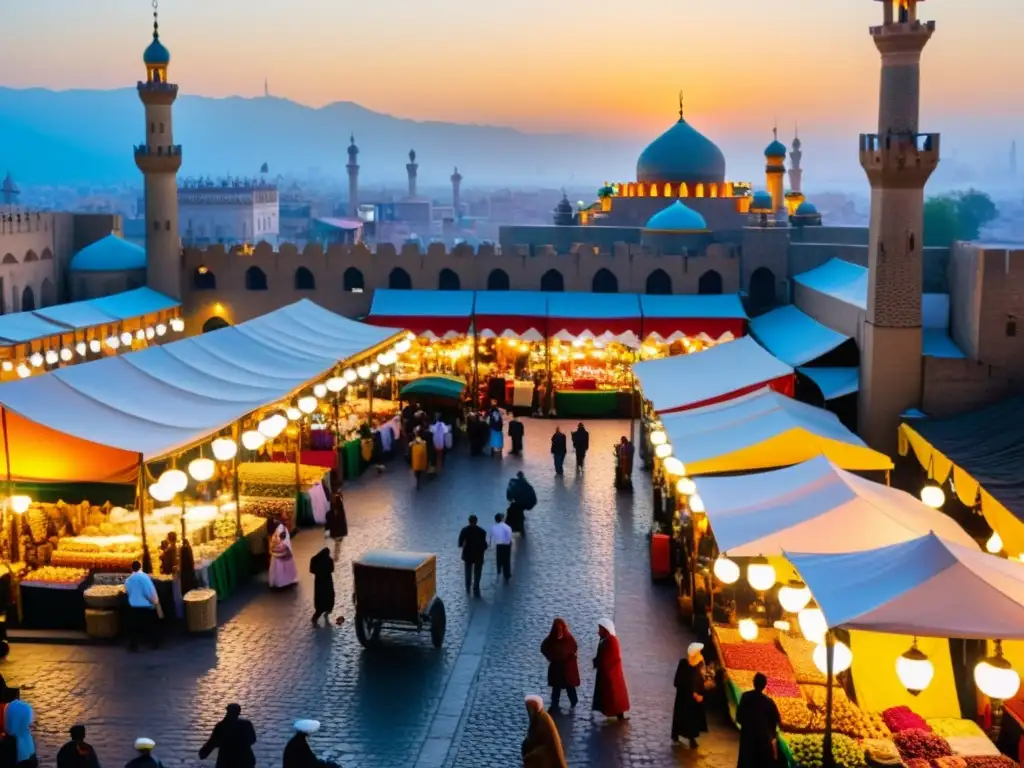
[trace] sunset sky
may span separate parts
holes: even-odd
[[[866,29],[881,18],[881,4],[870,0],[633,0],[629,2],[566,0],[458,0],[345,2],[322,0],[162,0],[161,37],[172,52],[172,78],[185,92],[216,96],[261,94],[266,76],[273,94],[315,106],[334,101],[354,101],[372,109],[410,118],[509,125],[528,130],[634,135],[661,130],[674,115],[677,90],[685,90],[688,113],[711,132],[750,123],[770,126],[775,117],[788,133],[796,120],[810,133],[870,129],[877,110],[878,57]],[[6,0],[0,34],[0,85],[15,87],[110,88],[129,86],[140,76],[142,51],[148,41],[152,11],[148,0]],[[945,119],[997,125],[999,137],[1011,135],[1022,122],[1024,95],[1020,69],[1024,22],[1021,0],[930,0],[923,4],[923,18],[937,20],[938,32],[926,50],[923,76],[926,129]]]

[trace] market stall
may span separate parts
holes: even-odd
[[[642,321],[641,334],[645,346],[656,345],[669,346],[677,342],[687,342],[692,351],[697,351],[717,343],[734,340],[745,335],[747,324],[747,316],[739,296],[734,294],[704,295],[683,294],[675,295],[657,295],[641,294],[640,299]],[[644,348],[643,360],[652,357]]]
[[[531,291],[481,291],[476,293],[474,317],[477,350],[474,359],[474,380],[478,389],[478,402],[496,401],[504,407],[523,413],[533,412],[540,401],[534,394],[538,387],[543,388],[547,379],[549,348],[547,344],[548,298],[550,294]]]
[[[661,415],[680,412],[729,400],[766,387],[792,397],[794,385],[794,371],[792,367],[774,357],[750,337],[746,337],[718,345],[697,353],[637,363],[632,368],[644,398],[650,402],[655,413]]]
[[[778,359],[795,368],[819,361],[824,364],[845,354],[845,364],[856,364],[859,356],[853,339],[835,331],[819,322],[793,305],[786,305],[753,319],[750,323],[750,333],[764,348]]]

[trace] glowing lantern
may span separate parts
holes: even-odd
[[[131,333],[126,331],[121,334],[120,338],[122,345],[127,346],[131,346],[133,338]]]
[[[167,326],[160,322],[155,328],[156,335],[161,337],[165,335],[167,331]]]
[[[18,366],[16,370],[17,374],[20,378],[26,378],[31,376],[31,371],[29,367],[22,363]]]
[[[992,554],[999,554],[1003,549],[1003,543],[1001,538],[997,532],[993,532],[993,533],[986,543],[985,547],[987,551]]]
[[[739,633],[742,639],[746,641],[754,641],[758,635],[758,626],[751,618],[746,618],[739,621],[738,626]]]
[[[250,430],[242,433],[241,438],[242,445],[247,450],[253,451],[259,449],[265,442],[265,437],[259,432],[254,430]]]
[[[299,409],[295,407],[288,407],[286,411],[287,418],[291,421],[297,421],[301,419],[303,415]]]
[[[706,511],[704,503],[700,495],[696,493],[689,496],[687,503],[691,512],[696,513],[703,513]]]
[[[945,495],[941,487],[935,484],[928,484],[923,487],[920,493],[920,497],[923,503],[931,508],[938,509],[942,507],[945,501]]]
[[[185,323],[183,319],[179,318],[175,318],[170,321],[170,326],[173,331],[178,332],[182,332],[185,327]]]
[[[357,372],[359,378],[364,380],[369,379],[371,374],[371,370],[369,366],[363,365],[358,367]]]
[[[350,383],[354,382],[358,377],[356,372],[353,368],[348,368],[343,372],[343,376],[346,381]]]
[[[44,359],[43,355],[37,352],[31,355],[29,359],[29,363],[34,367],[38,368],[44,363]]]
[[[73,350],[69,348],[62,348],[59,354],[60,359],[65,362],[68,362],[72,360],[74,356]]]
[[[146,334],[144,329],[139,329],[135,335],[136,340],[142,341],[146,339]]]
[[[928,687],[934,675],[934,667],[926,655],[917,648],[917,638],[915,637],[910,649],[896,659],[895,663],[897,676],[910,694],[917,696]]]
[[[14,365],[12,361],[4,360],[0,366],[4,372],[10,372],[14,370]]]
[[[287,419],[278,414],[274,414],[260,421],[257,426],[258,432],[264,437],[269,440],[276,438],[283,431],[287,424]]]
[[[774,567],[766,561],[751,561],[747,567],[747,580],[751,587],[757,591],[764,592],[772,588],[776,582],[776,573]],[[695,497],[691,497],[691,501]]]
[[[18,514],[24,514],[30,508],[32,501],[31,497],[24,495],[15,495],[10,497],[11,509]]]
[[[816,608],[805,608],[798,613],[798,622],[801,632],[806,639],[816,644],[820,644],[824,643],[826,634],[828,630],[827,623],[821,609]]]
[[[404,339],[396,343],[395,347],[395,351],[399,354],[403,354],[409,351],[411,347],[411,343],[408,339]]]
[[[159,502],[168,502],[174,497],[175,493],[174,491],[158,482],[157,483],[151,484],[148,489],[149,495],[155,500]]]
[[[111,336],[106,339],[106,343],[109,348],[116,350],[120,347],[120,343],[119,339],[115,336]]]
[[[1005,700],[1013,698],[1016,694],[1020,686],[1020,676],[1002,655],[1001,641],[997,640],[995,644],[995,655],[984,660],[975,666],[974,677],[977,687],[986,695],[993,699]]]
[[[714,561],[713,571],[716,578],[724,584],[730,585],[736,582],[740,576],[740,571],[739,567],[735,562],[724,556],[720,556]]]
[[[811,597],[811,592],[807,587],[799,582],[790,582],[788,585],[780,587],[778,594],[779,601],[784,610],[789,613],[799,613],[809,604]]]
[[[314,412],[317,407],[317,399],[312,396],[305,396],[300,398],[297,402],[298,409],[303,413],[308,415]]]
[[[152,327],[147,327],[145,330],[145,336],[147,340],[152,340],[155,335],[155,329]]]
[[[655,446],[655,454],[657,458],[662,459],[670,457],[673,452],[672,446],[666,442]]]
[[[317,383],[313,388],[313,392],[314,396],[320,399],[324,398],[327,395],[328,389],[326,385],[321,383]]]
[[[667,475],[679,477],[685,475],[685,467],[679,459],[670,456],[663,461],[664,469]]]
[[[237,452],[237,445],[233,439],[222,437],[214,440],[211,445],[211,448],[215,458],[219,461],[227,461],[233,459]]]
[[[59,353],[54,350],[48,350],[45,354],[45,362],[49,365],[53,365],[57,363],[59,359]]]
[[[88,349],[88,345],[84,342],[78,342],[75,346],[75,350],[78,355],[84,357],[87,353]]]
[[[184,491],[187,487],[188,483],[188,477],[183,471],[175,469],[171,469],[165,471],[158,479],[158,483],[176,493]]]
[[[89,342],[89,348],[92,353],[96,353],[100,352],[101,348],[101,344],[98,339],[94,339]]]
[[[656,430],[651,433],[649,438],[652,445],[657,446],[664,445],[667,441],[667,436],[665,432],[661,430]]]
[[[833,645],[833,674],[838,674],[847,670],[851,666],[853,657],[850,648],[840,641],[835,641]],[[813,652],[812,657],[815,665],[822,674],[827,674],[827,646],[824,644],[819,644]]]
[[[681,477],[676,484],[676,491],[681,495],[686,496],[690,496],[696,493],[696,486],[693,480],[687,477]]]
[[[788,633],[791,628],[790,622],[785,620],[779,620],[774,622],[773,627],[777,630],[781,632]]]
[[[329,378],[326,382],[326,386],[327,390],[333,393],[340,393],[347,385],[347,383],[343,377],[336,376]]]
[[[207,458],[197,458],[189,463],[188,468],[188,473],[192,478],[198,482],[204,482],[212,478],[216,470],[216,466],[214,461]]]

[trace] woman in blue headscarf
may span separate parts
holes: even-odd
[[[15,738],[16,762],[16,768],[35,768],[38,764],[34,741],[30,730],[34,717],[32,707],[20,700],[13,700],[7,706],[4,714],[5,718],[4,728],[8,736]]]

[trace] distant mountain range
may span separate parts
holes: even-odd
[[[410,120],[375,112],[350,102],[338,102],[316,109],[277,97],[217,99],[184,94],[175,102],[174,139],[184,146],[183,176],[255,175],[265,161],[274,175],[318,176],[344,183],[349,135],[354,132],[359,151],[362,184],[403,184],[408,150],[417,150],[421,187],[446,185],[455,165],[464,176],[464,185],[598,185],[607,178],[632,177],[638,144],[563,134],[529,134],[508,128]],[[142,106],[133,89],[53,91],[39,88],[20,90],[0,87],[0,175],[8,167],[21,184],[103,184],[140,181],[132,156],[132,145],[142,142],[145,125]]]

